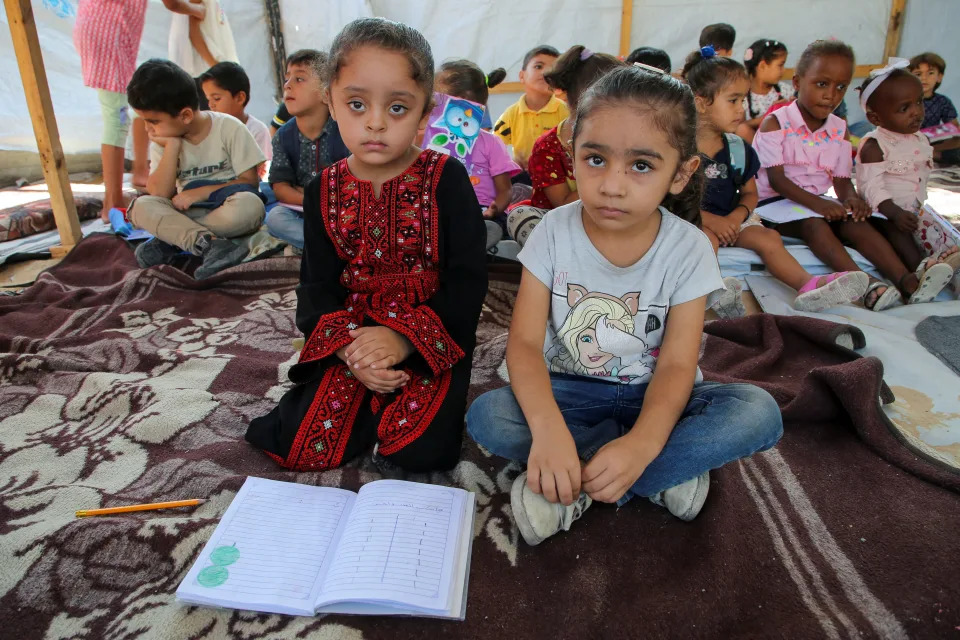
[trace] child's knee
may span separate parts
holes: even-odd
[[[466,414],[466,427],[468,435],[476,442],[496,455],[513,460],[525,460],[528,455],[532,441],[532,436],[522,412],[511,389],[507,386],[481,395],[473,401]]]
[[[148,195],[144,195],[136,198],[129,212],[130,220],[137,226],[142,227],[144,222],[148,222],[149,218],[170,213],[180,213],[174,208],[170,199],[157,196]]]
[[[781,411],[774,398],[767,391],[752,385],[744,385],[736,391],[743,406],[738,412],[742,422],[741,432],[744,438],[749,439],[752,448],[756,450],[765,450],[770,448],[778,442],[783,433],[783,424]]]

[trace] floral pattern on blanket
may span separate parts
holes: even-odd
[[[18,205],[0,210],[0,242],[14,240],[35,234],[52,230],[56,228],[50,200],[46,199]],[[82,196],[78,196],[74,198],[79,219],[82,221],[96,218],[99,214],[102,206],[102,200],[98,198]]]
[[[184,637],[231,635],[254,638],[272,627],[291,637],[317,627],[317,620],[263,617],[180,605],[172,594],[247,475],[354,488],[380,475],[368,457],[325,475],[286,473],[242,439],[249,418],[267,412],[288,386],[285,373],[297,360],[291,342],[298,334],[293,319],[297,299],[290,281],[284,290],[236,296],[240,302],[215,314],[186,306],[153,304],[147,290],[169,288],[169,277],[155,271],[134,273],[142,283],[143,296],[118,297],[116,311],[106,307],[78,312],[87,317],[79,329],[23,345],[23,352],[0,354],[0,497],[6,527],[0,545],[0,601],[3,607],[30,610],[38,625],[31,637],[66,638],[126,637],[174,620]],[[511,565],[516,563],[518,536],[505,498],[518,467],[495,462],[474,446],[472,453],[451,473],[414,476],[410,479],[460,485],[476,493],[478,509],[474,533],[489,540]],[[75,509],[204,496],[209,501],[192,511],[157,511],[126,517],[75,519]],[[478,371],[492,372],[487,385],[503,385],[495,370],[503,360],[505,340],[481,347]],[[486,316],[508,317],[512,292],[497,297],[497,287]],[[345,627],[325,625],[331,637],[358,633]],[[506,326],[485,326],[491,336],[504,333]]]

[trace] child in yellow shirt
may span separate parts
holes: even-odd
[[[523,66],[519,74],[520,81],[524,86],[524,96],[507,108],[497,121],[493,129],[506,144],[512,146],[514,160],[526,171],[528,158],[535,142],[544,133],[552,129],[569,116],[569,110],[564,102],[556,98],[544,79],[544,74],[551,70],[559,56],[559,52],[551,46],[541,45],[529,51],[524,57]]]

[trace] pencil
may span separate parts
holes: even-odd
[[[76,517],[83,517],[124,513],[140,511],[195,506],[206,502],[202,499],[190,499],[184,500],[133,505],[117,507],[96,509],[82,510],[76,511]]]

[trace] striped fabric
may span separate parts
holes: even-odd
[[[136,60],[144,24],[147,0],[80,0],[73,36],[75,45],[80,55],[84,86],[120,93],[124,93],[136,67]]]

